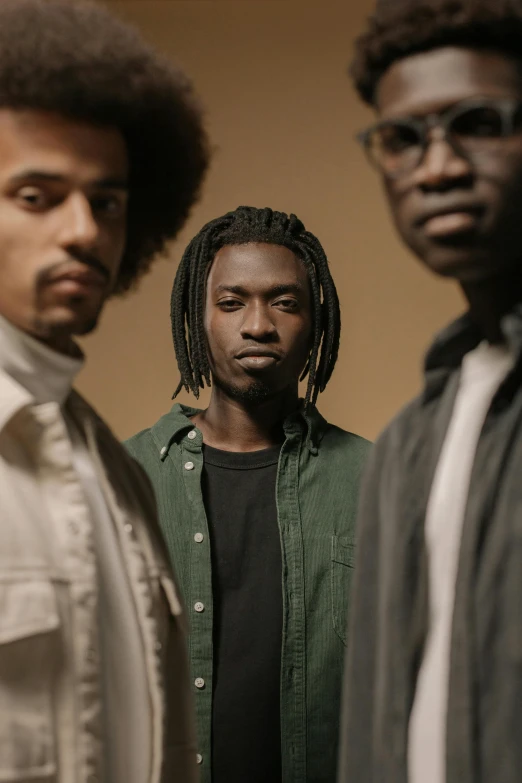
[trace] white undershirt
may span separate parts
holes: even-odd
[[[461,537],[469,489],[471,473],[480,434],[494,395],[513,365],[513,359],[506,348],[484,343],[464,357],[459,387],[452,415],[433,481],[426,513],[425,534],[428,556],[430,625],[423,659],[417,682],[415,697],[409,724],[408,755],[408,783],[446,783],[446,731],[452,622]]]
[[[0,367],[33,395],[36,405],[54,401],[60,404],[71,442],[73,464],[83,489],[91,516],[96,544],[99,587],[100,654],[102,665],[100,680],[104,712],[104,778],[110,783],[147,783],[150,776],[151,750],[151,723],[145,659],[138,619],[116,531],[92,459],[80,430],[63,405],[70,392],[74,378],[83,365],[83,358],[74,358],[56,352],[15,327],[0,315]]]

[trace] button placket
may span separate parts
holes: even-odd
[[[192,517],[185,531],[190,549],[190,581],[187,587],[187,602],[192,619],[191,638],[191,677],[195,694],[196,709],[200,734],[199,754],[196,758],[198,764],[204,764],[211,746],[212,678],[212,641],[213,625],[210,542],[207,518],[202,495],[201,478],[203,466],[202,440],[200,431],[194,428],[185,434],[181,441],[178,468],[181,473],[186,492],[192,508]]]

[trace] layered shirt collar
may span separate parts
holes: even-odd
[[[467,313],[457,319],[438,334],[426,355],[424,366],[425,378],[424,398],[429,399],[441,391],[452,372],[460,367],[464,356],[475,348],[485,339],[482,332],[472,319],[471,314]],[[519,365],[522,359],[522,304],[519,304],[501,320],[501,330],[509,351],[515,357],[515,365]]]
[[[73,382],[84,363],[83,355],[78,358],[59,353],[16,327],[0,315],[0,429],[24,405],[54,402],[62,405],[70,394]]]

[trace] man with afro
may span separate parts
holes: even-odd
[[[426,357],[424,389],[387,427],[371,455],[363,487],[358,522],[358,550],[345,681],[339,781],[353,783],[519,783],[522,779],[522,7],[521,0],[380,0],[366,32],[358,41],[352,74],[361,98],[375,109],[378,121],[359,136],[368,158],[380,174],[396,228],[406,245],[433,274],[456,281],[467,303],[467,312],[438,336]]]
[[[197,196],[209,155],[199,109],[186,78],[149,48],[137,33],[99,6],[63,0],[1,0],[0,5],[0,780],[22,783],[193,783],[197,778],[196,752],[186,656],[185,623],[156,516],[154,494],[146,476],[84,400],[71,387],[84,359],[74,337],[93,331],[107,298],[129,289],[183,224]]]

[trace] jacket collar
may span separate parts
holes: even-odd
[[[201,412],[201,409],[176,403],[168,413],[160,418],[151,429],[153,439],[157,446],[161,459],[165,459],[172,444],[180,441],[190,430],[194,429],[194,425],[190,417]],[[283,425],[287,438],[296,433],[304,433],[306,437],[306,446],[312,454],[317,455],[320,443],[328,425],[315,406],[310,406],[308,410],[304,409],[303,401],[301,399],[299,409],[286,418]]]
[[[426,356],[424,365],[425,385],[423,396],[424,401],[428,401],[441,392],[452,372],[460,368],[464,356],[479,345],[485,339],[479,327],[472,321],[470,314],[466,313],[452,323],[437,335]],[[520,365],[522,358],[522,304],[517,306],[501,320],[501,330],[505,338],[507,346],[515,358],[515,364]]]
[[[0,371],[0,433],[17,413],[24,408],[29,406],[34,403],[33,397],[27,390],[5,373]]]

